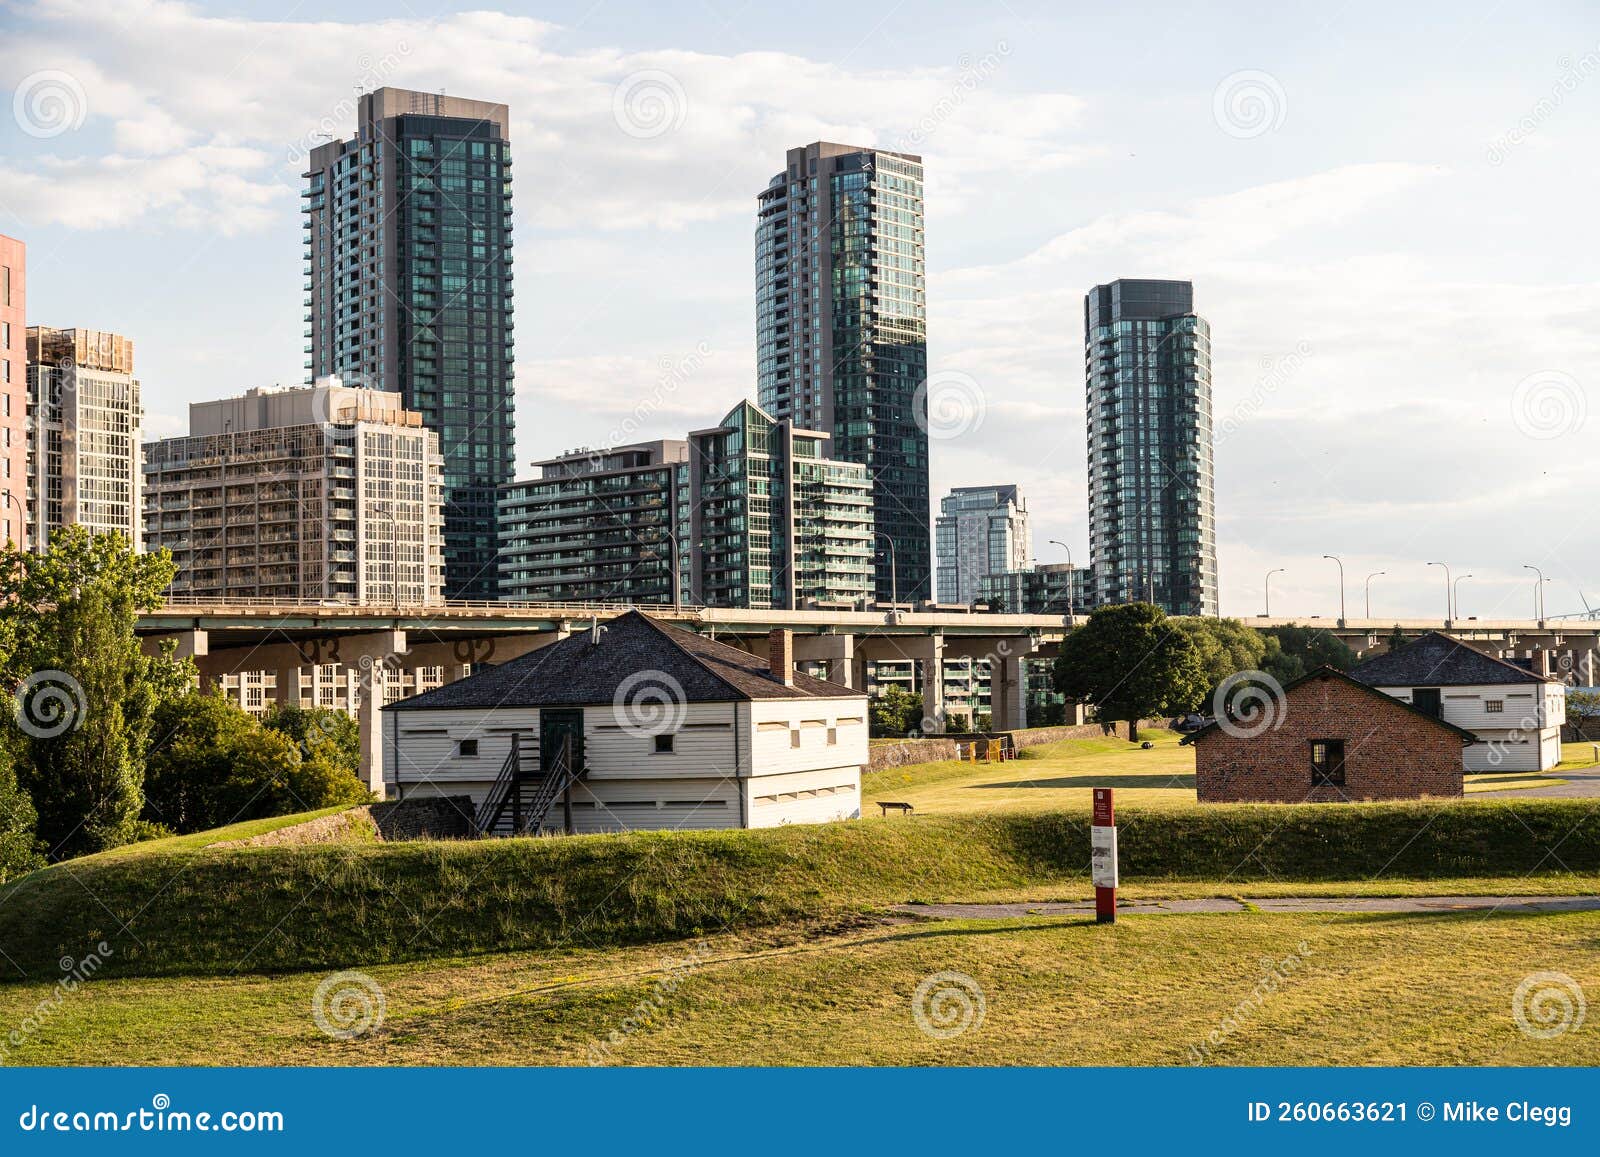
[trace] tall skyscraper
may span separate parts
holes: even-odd
[[[0,542],[10,542],[20,547],[29,546],[26,506],[28,363],[25,311],[26,303],[26,247],[22,241],[0,234],[0,492]]]
[[[1008,484],[995,486],[955,487],[941,502],[941,511],[936,523],[937,575],[938,602],[969,605],[981,597],[983,576],[1026,569],[1033,554],[1025,499],[1017,485]]]
[[[1194,310],[1192,282],[1155,280],[1120,280],[1092,288],[1085,300],[1086,393],[1091,564],[1099,602],[1151,601],[1174,615],[1214,615],[1219,612],[1213,489],[1213,456],[1209,325]]]
[[[831,456],[866,466],[871,482],[876,529],[894,542],[893,552],[881,550],[875,564],[874,587],[878,600],[932,598],[928,445],[924,400],[917,391],[927,377],[922,164],[918,156],[822,142],[788,150],[786,166],[759,196],[756,265],[759,400],[773,418],[831,434]]]
[[[514,471],[513,398],[511,160],[506,105],[384,87],[361,96],[355,137],[318,146],[311,154],[303,197],[306,272],[307,382],[337,374],[349,385],[398,391],[405,409],[420,412],[427,427],[438,432],[445,465],[445,591],[448,598],[492,599],[496,584],[496,492]]]
[[[251,598],[416,606],[439,603],[442,583],[442,465],[437,436],[391,392],[345,387],[336,377],[309,388],[249,391],[240,397],[190,404],[190,434],[155,441],[146,448],[144,517],[147,546],[170,548],[178,569],[173,592],[219,598]]]
[[[29,395],[27,468],[30,547],[38,552],[47,549],[51,533],[67,525],[82,525],[94,533],[119,532],[138,550],[142,544],[142,411],[140,383],[133,376],[133,342],[116,334],[88,329],[62,329],[34,326],[27,329]]]

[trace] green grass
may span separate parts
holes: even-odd
[[[1600,912],[1544,916],[1238,914],[1130,917],[1108,927],[1079,920],[967,921],[825,930],[807,926],[649,947],[510,954],[369,969],[384,993],[385,1017],[375,1030],[349,1040],[331,1039],[313,1021],[311,1003],[322,974],[182,979],[97,979],[81,988],[6,1057],[15,1064],[587,1064],[594,1057],[613,1064],[1061,1064],[1174,1065],[1202,1059],[1225,1065],[1385,1064],[1600,1065],[1600,1035],[1588,1028],[1537,1041],[1518,1030],[1511,1013],[1512,993],[1531,972],[1565,972],[1592,994],[1600,984]],[[912,1006],[919,983],[941,971],[966,974],[981,992],[984,1018],[953,1039],[936,1039],[919,1030]],[[21,1024],[50,993],[31,984],[0,987],[0,1023]],[[1277,979],[1257,1000],[1272,961]]]
[[[78,957],[102,939],[115,946],[108,974],[172,975],[329,968],[485,952],[638,944],[737,929],[852,918],[883,905],[916,901],[1065,898],[1086,893],[1089,850],[1086,812],[1001,811],[989,816],[940,816],[742,832],[638,833],[595,837],[177,851],[93,858],[57,865],[0,889],[0,941],[10,977],[52,975],[58,957]],[[1585,799],[1432,804],[1240,805],[1119,811],[1123,880],[1148,894],[1302,893],[1318,884],[1335,891],[1593,891],[1600,868],[1600,813]]]
[[[355,805],[344,804],[313,811],[246,821],[201,832],[161,838],[123,846],[74,861],[80,865],[109,860],[163,855],[176,852],[195,851],[216,843],[249,838],[348,810]]]

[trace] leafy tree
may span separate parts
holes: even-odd
[[[1409,644],[1410,640],[1398,623],[1396,623],[1387,642],[1388,648],[1391,652],[1400,650]]]
[[[1159,608],[1145,602],[1098,607],[1085,625],[1067,636],[1054,668],[1055,686],[1065,695],[1095,704],[1103,721],[1128,720],[1130,741],[1137,741],[1137,723],[1140,718],[1179,711],[1199,701],[1207,691],[1207,671],[1191,635],[1177,627]]]
[[[1600,692],[1569,690],[1566,696],[1566,708],[1568,716],[1588,720],[1600,716]]]
[[[1267,651],[1261,668],[1280,682],[1286,684],[1321,666],[1330,666],[1340,670],[1347,670],[1356,664],[1356,653],[1334,635],[1323,629],[1290,625],[1286,627],[1266,628],[1262,633],[1267,636]]]
[[[296,744],[305,758],[322,748],[334,765],[344,768],[354,775],[360,775],[359,731],[356,721],[345,712],[325,707],[303,707],[297,704],[273,706],[262,718],[263,725],[288,737]]]
[[[0,883],[44,864],[36,832],[37,816],[30,798],[18,785],[14,771],[9,763],[0,761]]]
[[[969,733],[971,726],[968,715],[963,712],[946,712],[946,731],[959,734]]]
[[[910,693],[898,687],[891,686],[884,689],[881,694],[871,701],[869,709],[870,734],[876,737],[901,736],[920,731],[923,718],[923,701],[921,696]]]
[[[141,555],[119,534],[93,534],[75,525],[52,534],[48,550],[40,555],[8,546],[0,555],[0,646],[15,724],[4,737],[19,785],[28,793],[38,816],[38,831],[52,858],[65,858],[127,843],[137,837],[152,716],[162,701],[181,692],[193,677],[193,663],[174,659],[170,644],[160,656],[145,656],[134,631],[138,612],[158,608],[175,571],[168,551]]]
[[[200,831],[243,820],[294,813],[338,804],[364,802],[372,797],[350,768],[344,765],[332,742],[314,742],[305,753],[285,732],[263,726],[256,718],[220,696],[191,693],[161,707],[156,721],[161,741],[151,756],[147,781],[148,817],[181,832]]]
[[[1230,676],[1242,672],[1262,670],[1267,651],[1267,642],[1260,632],[1234,619],[1218,619],[1202,617],[1188,617],[1172,621],[1194,644],[1204,671],[1206,691],[1199,701],[1184,706],[1188,710],[1203,710],[1219,685]]]

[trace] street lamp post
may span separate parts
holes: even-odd
[[[675,611],[681,609],[681,589],[679,568],[680,564],[680,547],[676,536],[671,530],[662,530],[671,548],[671,563],[669,574],[672,587],[672,602]]]
[[[891,598],[892,610],[898,610],[897,573],[897,569],[895,559],[894,540],[887,532],[875,531],[875,536],[884,539],[887,544],[891,571]]]
[[[1266,574],[1264,580],[1264,617],[1270,618],[1270,580],[1273,574],[1286,572],[1284,567],[1270,569]]]
[[[1324,554],[1324,559],[1335,561],[1339,570],[1340,592],[1340,609],[1339,622],[1342,627],[1346,621],[1345,604],[1345,584],[1342,560],[1332,554]]]
[[[1453,595],[1452,582],[1448,565],[1441,562],[1430,562],[1426,565],[1439,566],[1444,569],[1446,582],[1445,586],[1447,598],[1446,623],[1452,622],[1454,617],[1453,606]]]
[[[1546,580],[1539,567],[1529,564],[1523,564],[1524,569],[1532,570],[1537,574],[1535,593],[1535,608],[1537,619],[1541,624],[1545,621],[1544,600],[1544,584]]]
[[[1374,572],[1368,575],[1365,581],[1365,614],[1367,619],[1371,620],[1370,601],[1370,586],[1372,578],[1383,576],[1387,572]]]
[[[16,541],[19,548],[24,546],[27,519],[25,509],[20,500],[15,497],[11,490],[8,488],[0,491],[5,501],[17,507],[19,532]]]
[[[1073,581],[1074,569],[1070,546],[1060,540],[1048,540],[1050,544],[1062,546],[1067,554],[1068,568],[1067,595],[1067,610],[1069,620],[1074,618],[1073,597]]]
[[[1459,615],[1459,583],[1474,576],[1470,573],[1458,577],[1453,581],[1454,603],[1454,613]]]

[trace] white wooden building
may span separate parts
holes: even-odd
[[[459,681],[384,707],[383,766],[390,798],[469,794],[485,830],[600,832],[624,830],[764,827],[860,817],[860,772],[868,760],[867,700],[863,693],[795,671],[789,632],[775,631],[769,642],[772,662],[635,612]]]
[[[1464,749],[1464,767],[1467,772],[1538,771],[1554,768],[1561,759],[1560,730],[1565,721],[1565,685],[1432,631],[1399,650],[1366,661],[1349,672],[1354,678],[1474,734],[1476,741]]]

